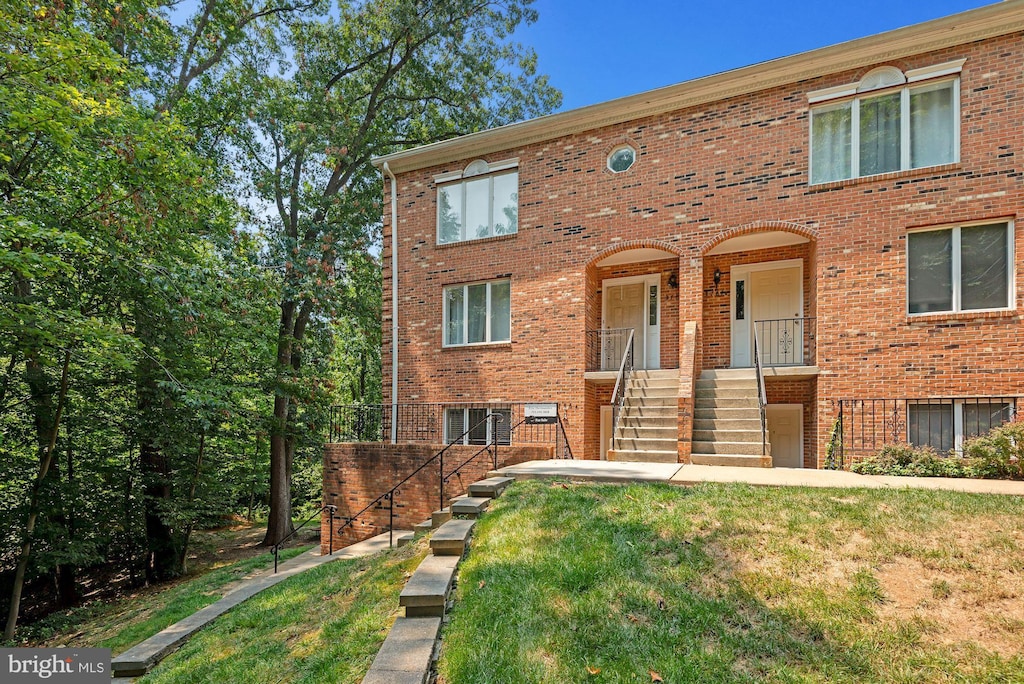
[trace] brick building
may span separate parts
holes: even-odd
[[[1024,1],[1011,0],[911,27],[381,157],[374,162],[385,175],[384,250],[384,387],[386,404],[449,404],[438,417],[445,440],[476,420],[470,404],[497,408],[519,402],[557,402],[575,457],[819,467],[839,451],[847,460],[897,440],[955,450],[964,438],[1014,416],[1024,388],[1024,328],[1021,321],[1022,229],[1016,224],[1024,198],[1019,152],[1024,154]],[[632,358],[624,359],[632,330]]]

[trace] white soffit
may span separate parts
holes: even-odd
[[[713,255],[756,250],[800,244],[809,242],[808,238],[796,234],[783,231],[772,231],[770,232],[762,232],[739,236],[725,241],[708,252],[709,255]]]
[[[678,258],[678,255],[667,251],[653,248],[639,248],[616,253],[602,260],[596,264],[599,267],[604,267],[644,262]]]

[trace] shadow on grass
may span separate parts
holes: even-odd
[[[872,574],[858,572],[820,592],[795,591],[783,559],[776,574],[744,567],[752,559],[735,555],[736,537],[757,526],[760,513],[745,506],[743,487],[726,497],[711,488],[680,489],[668,486],[564,486],[523,482],[509,491],[478,526],[474,550],[461,571],[460,585],[450,624],[445,628],[440,672],[446,684],[542,682],[652,682],[652,671],[668,682],[819,681],[865,681],[941,679],[928,673],[955,672],[957,665],[941,653],[908,653],[905,648],[921,636],[913,628],[891,632],[864,629],[882,596]],[[1013,661],[988,662],[989,674],[1012,671]],[[878,650],[890,652],[903,662],[887,662]],[[792,553],[802,553],[797,540]],[[764,501],[764,491],[753,497]]]

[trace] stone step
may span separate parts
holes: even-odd
[[[674,378],[678,379],[679,375],[679,369],[653,369],[649,370],[645,369],[635,369],[631,372],[633,377],[642,378]]]
[[[692,445],[692,450],[697,453],[710,454],[727,454],[740,455],[761,456],[761,446],[760,435],[756,443],[752,442],[699,441],[694,439]]]
[[[414,531],[406,532],[394,535],[394,542],[396,547],[403,547],[415,541],[416,535]]]
[[[730,378],[704,379],[700,378],[695,381],[695,388],[698,392],[704,389],[723,388],[751,388],[756,391],[757,387],[757,383],[756,378]]]
[[[432,528],[437,528],[452,518],[452,514],[450,506],[431,513]]]
[[[770,456],[739,455],[717,454],[691,453],[691,462],[696,465],[732,466],[749,467],[764,467],[768,468],[772,467],[772,460]]]
[[[677,441],[677,437],[667,439],[649,438],[651,439],[629,438],[623,438],[616,436],[613,441],[615,449],[646,451],[670,451],[676,448]]]
[[[467,498],[453,500],[450,507],[453,516],[458,515],[475,518],[484,512],[490,504],[491,499],[486,497],[465,497]]]
[[[629,387],[627,390],[627,397],[662,398],[670,398],[674,400],[678,398],[678,388],[668,387],[639,387]]]
[[[719,420],[757,420],[760,426],[760,411],[759,407],[747,408],[702,407],[694,409],[694,420],[701,420],[710,419]]]
[[[719,379],[756,379],[755,369],[751,368],[738,368],[736,369],[707,369],[702,371],[699,377],[700,380]]]
[[[678,430],[673,421],[673,423],[666,426],[662,425],[651,425],[647,423],[640,425],[623,424],[619,426],[615,436],[619,438],[648,439],[676,439]]]
[[[739,418],[735,419],[725,418],[695,418],[693,424],[694,430],[707,430],[711,431],[724,430],[728,431],[735,430],[755,430],[760,431],[761,427],[759,415],[754,418]]]
[[[625,407],[643,407],[647,408],[654,407],[677,407],[678,403],[677,397],[673,396],[655,397],[649,397],[626,395],[624,402]]]
[[[395,621],[366,675],[362,680],[362,684],[425,684],[429,679],[437,641],[442,621],[440,617],[399,618]]]
[[[461,557],[465,552],[476,520],[466,519],[453,519],[446,522],[437,529],[432,536],[429,543],[433,555],[457,556]]]
[[[707,398],[698,396],[695,400],[695,408],[750,408],[759,409],[759,405],[757,397],[734,398]]]
[[[502,477],[492,477],[470,484],[468,488],[468,494],[472,497],[486,497],[495,498],[501,494],[506,488],[514,482],[514,478]]]
[[[692,441],[697,442],[742,442],[757,443],[759,448],[762,440],[762,433],[759,426],[757,430],[700,430],[694,429],[692,435]]]
[[[646,387],[650,388],[661,387],[669,387],[678,388],[679,384],[678,378],[638,378],[634,377],[629,380],[629,387]]]
[[[406,617],[443,617],[449,593],[453,584],[460,556],[447,556],[427,555],[407,582],[400,595],[400,606],[404,607]]]
[[[430,518],[415,525],[413,530],[414,534],[417,538],[422,536],[434,529],[433,520]]]
[[[674,463],[678,462],[678,456],[677,451],[644,451],[613,449],[608,451],[608,460],[613,461],[638,462],[659,462]]]
[[[676,401],[668,405],[655,405],[651,406],[631,405],[625,405],[622,410],[622,417],[634,417],[669,418],[677,419],[678,415],[678,406]]]
[[[619,426],[621,427],[663,429],[669,429],[676,430],[678,422],[678,415],[666,416],[628,416],[624,414],[620,418]]]
[[[740,398],[757,397],[757,388],[756,386],[747,388],[712,388],[698,389],[696,393],[696,398]]]

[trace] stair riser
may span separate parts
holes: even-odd
[[[739,419],[746,420],[756,420],[760,426],[760,412],[758,408],[695,408],[694,415],[695,420],[714,419],[735,420]]]
[[[694,440],[692,444],[692,451],[696,453],[709,454],[723,454],[761,457],[761,442],[711,442]]]
[[[695,408],[748,408],[759,409],[758,398],[703,398],[698,397],[695,402]]]
[[[627,391],[627,397],[632,398],[636,397],[655,398],[669,398],[675,400],[678,396],[678,388],[629,388]]]
[[[751,389],[756,391],[757,387],[757,380],[749,379],[720,379],[712,380],[698,379],[695,384],[695,388],[699,391],[711,389]]]
[[[676,448],[677,443],[676,439],[624,439],[616,438],[614,441],[614,448],[617,449],[635,451],[670,451]]]
[[[639,427],[624,425],[626,426],[620,426],[616,433],[616,438],[643,439],[677,439],[677,430],[674,426],[664,427],[649,427],[647,426]]]
[[[676,463],[678,462],[677,452],[656,452],[640,451],[618,450],[609,450],[608,455],[608,460],[613,461],[636,462],[653,462]]]
[[[619,427],[662,429],[666,429],[677,430],[678,420],[676,416],[654,417],[627,417],[623,416],[620,420]]]
[[[692,453],[691,458],[691,462],[696,465],[730,466],[749,467],[764,467],[768,468],[772,467],[771,457],[749,456],[736,456]]]
[[[676,397],[643,397],[627,396],[625,400],[624,405],[628,407],[652,407],[667,408],[676,407],[678,404]]]
[[[762,439],[762,434],[760,430],[700,430],[694,429],[692,438],[694,442],[732,442],[757,443],[759,449]]]
[[[694,430],[709,431],[714,431],[749,430],[760,431],[761,427],[759,417],[748,419],[725,419],[703,418],[695,418],[693,426]]]
[[[728,388],[698,389],[696,396],[699,399],[708,399],[712,398],[717,399],[748,398],[757,399],[757,392],[756,388]]]
[[[755,371],[751,368],[743,369],[726,369],[704,370],[699,377],[699,380],[719,380],[723,379],[730,380],[741,379],[756,380]]]

